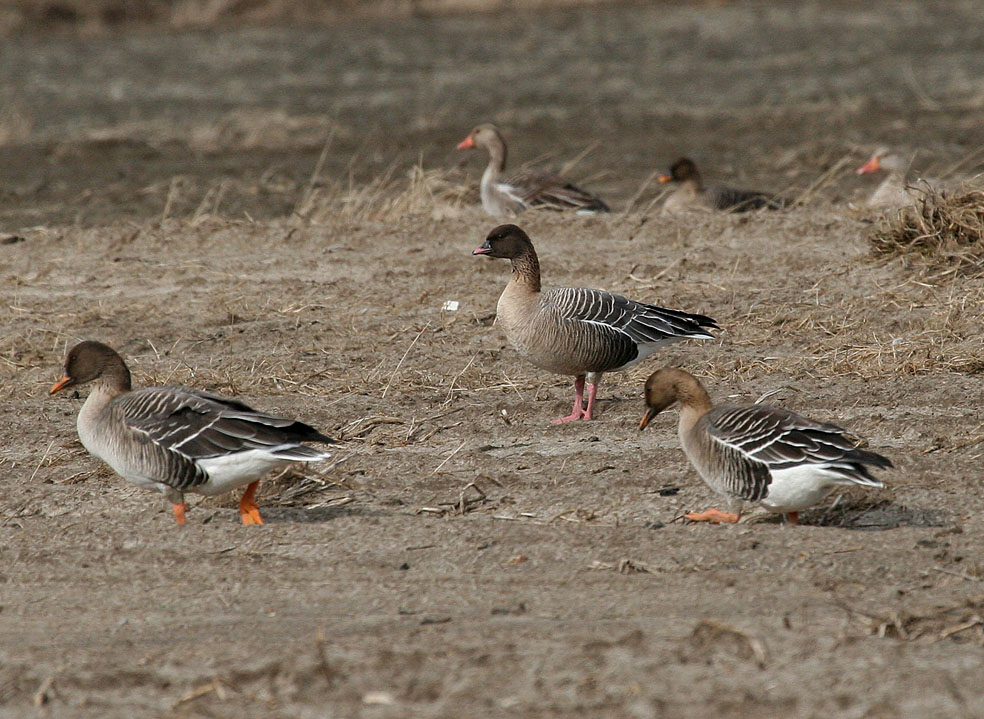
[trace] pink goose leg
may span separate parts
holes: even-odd
[[[585,375],[576,376],[574,387],[575,387],[575,399],[573,409],[570,415],[559,418],[552,421],[553,424],[559,424],[581,419],[584,415],[586,419],[590,419],[590,414],[586,417],[583,407],[583,395],[585,380]],[[594,387],[593,384],[589,395],[589,414],[591,408],[590,401],[593,397],[593,391]]]
[[[595,397],[597,390],[597,383],[592,383],[588,385],[588,396],[587,407],[583,415],[583,420],[592,420]]]

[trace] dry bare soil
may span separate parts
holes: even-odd
[[[984,119],[984,3],[824,2],[642,6],[366,20],[317,29],[234,29],[169,34],[137,27],[106,34],[23,34],[4,41],[0,164],[0,662],[0,717],[809,717],[984,717],[984,574],[981,466],[982,280],[913,261],[872,259],[865,237],[876,217],[859,206],[873,182],[851,173],[875,144],[891,143],[932,175],[975,173]],[[491,322],[508,265],[469,255],[495,223],[471,203],[484,158],[452,151],[473,123],[491,119],[506,128],[515,163],[538,158],[555,167],[590,152],[568,171],[611,201],[616,213],[598,219],[529,213],[519,219],[539,248],[547,284],[595,286],[713,316],[723,328],[716,341],[677,344],[628,372],[605,377],[598,421],[553,427],[548,420],[569,410],[570,382],[524,365]],[[74,432],[80,397],[45,396],[67,347],[84,337],[105,340],[128,357],[137,385],[182,383],[239,397],[256,407],[299,417],[342,439],[332,462],[269,481],[260,490],[266,526],[241,527],[232,497],[192,502],[187,527],[176,526],[163,499],[129,486],[84,452]],[[851,427],[896,463],[884,491],[835,495],[792,528],[767,517],[724,528],[684,524],[680,514],[715,503],[677,446],[674,411],[640,434],[642,380],[663,362],[694,370],[719,400],[768,401]],[[802,205],[779,213],[662,218],[651,175],[684,152],[697,158],[708,176],[800,197]]]

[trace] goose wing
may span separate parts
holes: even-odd
[[[786,204],[784,199],[766,193],[742,189],[717,184],[709,189],[713,204],[717,209],[728,210],[735,212],[743,212],[762,208],[775,209],[782,209]]]
[[[566,352],[579,358],[579,365],[591,372],[602,372],[625,368],[647,356],[663,345],[683,338],[709,338],[713,336],[704,328],[717,326],[710,318],[637,302],[611,292],[582,288],[559,288],[544,292],[541,296],[546,305],[544,316],[552,318],[550,323],[551,331],[557,335],[555,342],[565,348]]]
[[[718,407],[709,414],[709,433],[718,442],[729,446],[740,452],[750,460],[761,463],[771,470],[791,469],[798,466],[811,465],[836,472],[859,483],[882,485],[870,475],[865,465],[890,468],[891,462],[883,456],[857,447],[857,443],[846,435],[846,430],[835,425],[819,422],[782,408],[759,405],[746,405],[737,407]]]
[[[564,319],[603,325],[624,334],[633,342],[640,345],[646,345],[686,338],[710,338],[714,336],[704,328],[717,328],[715,321],[706,316],[679,311],[634,301],[616,293],[586,288],[561,288],[547,291],[550,299]]]
[[[553,209],[566,210],[574,209],[597,212],[609,212],[610,208],[597,196],[578,187],[559,175],[526,169],[517,171],[501,181],[499,185],[504,185],[509,194],[527,206],[545,206]]]
[[[209,477],[199,464],[199,460],[253,450],[263,450],[286,460],[303,460],[324,456],[321,451],[299,444],[303,441],[333,441],[306,424],[256,411],[244,403],[188,388],[171,386],[144,389],[128,393],[115,403],[114,410],[120,414],[125,425],[140,441],[154,444],[166,459],[172,486],[182,490],[205,483]]]

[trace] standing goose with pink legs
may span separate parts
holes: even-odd
[[[508,224],[493,228],[482,246],[474,250],[473,254],[508,259],[512,265],[512,276],[498,300],[496,322],[504,331],[511,345],[526,359],[539,368],[575,377],[575,399],[572,414],[558,419],[553,423],[592,419],[598,383],[603,373],[627,369],[668,343],[690,338],[703,339],[713,338],[708,329],[718,327],[712,318],[637,302],[608,291],[583,288],[541,289],[539,262],[532,243],[524,231],[516,225]],[[588,386],[586,408],[584,404],[584,385]]]

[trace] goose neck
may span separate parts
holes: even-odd
[[[511,282],[524,285],[534,292],[539,292],[541,288],[540,269],[537,256],[534,250],[531,248],[521,254],[511,259],[512,269],[512,275]]]
[[[111,401],[125,392],[116,385],[101,378],[94,382],[78,416],[78,424],[80,429],[86,426],[95,426],[106,410]]]
[[[681,407],[680,412],[679,429],[681,436],[690,434],[696,426],[699,420],[711,410],[712,402],[707,392],[700,383],[695,380],[692,385],[683,386],[678,389],[678,394]]]

